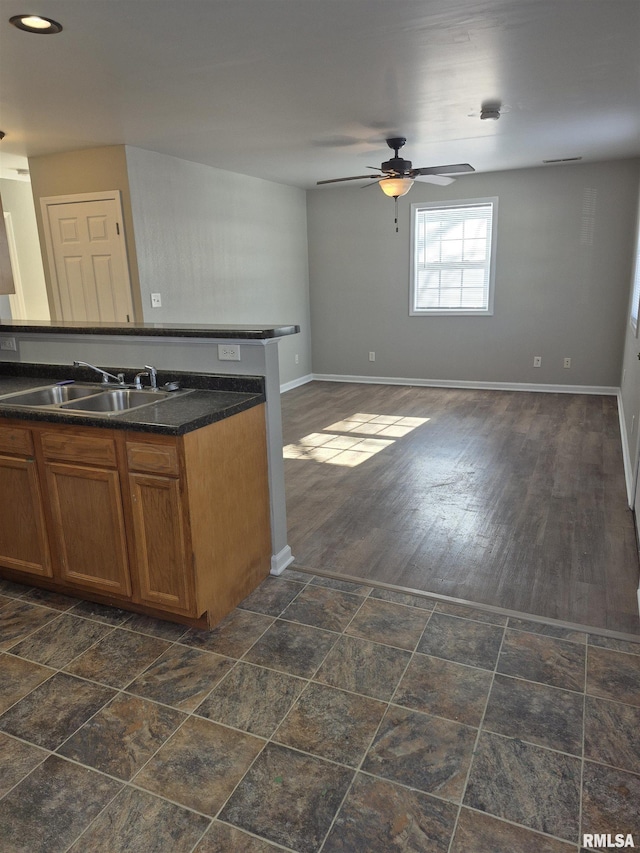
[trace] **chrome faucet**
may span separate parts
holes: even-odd
[[[153,366],[145,365],[145,371],[142,371],[135,375],[134,380],[134,385],[137,390],[142,388],[141,376],[149,376],[150,389],[157,390],[157,371]]]
[[[141,377],[145,376],[149,376],[149,371],[141,371],[135,375],[134,380],[134,384],[133,382],[135,388],[140,390],[143,386],[142,387]]]
[[[124,378],[124,374],[120,373],[116,376],[106,371],[87,362],[81,361],[74,361],[74,367],[85,366],[93,370],[102,375],[102,383],[108,383],[110,378],[120,385],[125,385]]]
[[[150,380],[150,386],[153,390],[157,390],[157,371],[154,367],[149,365],[145,365],[145,369],[150,372],[148,373]]]

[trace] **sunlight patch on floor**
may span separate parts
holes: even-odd
[[[307,460],[351,467],[355,467],[395,443],[397,439],[402,438],[418,427],[428,422],[430,418],[423,418],[357,413],[345,419],[330,425],[322,433],[312,433],[302,438],[296,443],[285,446],[283,453],[285,459]]]

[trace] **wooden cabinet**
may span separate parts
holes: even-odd
[[[89,434],[80,430],[59,429],[40,433],[46,481],[53,523],[51,534],[52,548],[58,575],[63,582],[109,594],[127,597],[131,595],[131,586],[123,505],[120,486],[115,437]]]
[[[271,549],[264,404],[177,438],[107,429],[10,422],[4,444],[0,430],[0,513],[13,521],[0,532],[0,565],[17,581],[22,572],[38,573],[47,587],[200,626],[216,624],[269,574]],[[30,518],[20,534],[18,519]],[[11,440],[11,454],[4,447]]]
[[[269,574],[271,562],[270,518],[264,404],[207,427],[187,434],[183,438],[183,466],[189,510],[189,534],[193,557],[197,601],[205,603],[211,626],[221,620]]]
[[[193,598],[192,568],[189,564],[190,555],[187,547],[182,503],[178,481],[171,478],[133,473],[129,475],[132,503],[133,530],[140,601],[177,612],[191,613]]]
[[[129,439],[127,443],[127,462],[132,509],[133,533],[140,601],[177,612],[192,613],[194,600],[193,575],[187,542],[183,500],[179,482],[180,471],[177,442],[173,440],[158,441]]]
[[[264,406],[260,405],[235,416],[187,434],[180,439],[128,435],[126,449],[137,582],[137,595],[140,602],[177,614],[206,615],[209,625],[216,624],[259,584],[269,573],[271,548]]]
[[[32,576],[53,577],[46,532],[42,496],[35,458],[31,431],[23,427],[0,425],[0,564]]]

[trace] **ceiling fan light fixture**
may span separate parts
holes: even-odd
[[[383,179],[378,183],[384,193],[389,197],[397,198],[406,195],[412,187],[414,183],[413,178],[401,177],[389,177]]]
[[[38,34],[56,34],[61,32],[63,28],[62,25],[55,21],[42,16],[27,14],[12,16],[8,21],[16,27],[26,32]]]

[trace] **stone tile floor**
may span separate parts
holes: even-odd
[[[273,853],[284,850],[302,853],[578,853],[584,833],[631,834],[640,848],[640,644],[536,621],[287,570],[281,578],[269,578],[213,632],[205,633],[0,580],[0,833],[2,853],[87,853]]]

